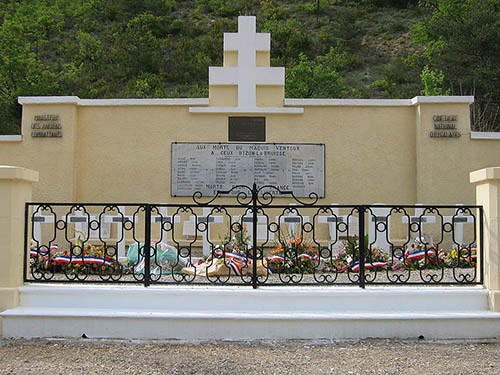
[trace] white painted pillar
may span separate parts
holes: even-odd
[[[16,307],[19,302],[19,295],[18,288],[23,284],[24,246],[24,221],[25,203],[31,201],[32,191],[32,184],[38,182],[39,176],[38,172],[23,168],[7,166],[0,166],[0,252],[1,256],[0,267],[0,312],[7,309]],[[0,337],[2,333],[2,323],[0,317]]]
[[[483,207],[484,233],[483,243],[484,255],[484,285],[489,291],[489,305],[491,310],[500,312],[500,167],[493,167],[475,171],[470,174],[470,182],[476,185],[476,204]],[[478,253],[478,265],[481,260]],[[479,226],[479,219],[477,221]]]

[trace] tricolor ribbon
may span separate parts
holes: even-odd
[[[375,262],[369,262],[365,263],[364,268],[367,269],[383,267],[387,266],[390,264],[387,262],[377,261]],[[360,267],[360,266],[359,262],[355,262],[351,267],[351,269],[354,273],[355,272],[359,271]]]

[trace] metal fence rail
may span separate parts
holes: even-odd
[[[27,203],[25,211],[25,244],[24,281],[29,282],[141,283],[147,286],[154,284],[187,284],[248,285],[254,288],[267,285],[355,285],[363,288],[372,285],[461,285],[481,284],[483,279],[482,252],[483,234],[482,207],[457,205],[322,205],[313,193],[306,202],[295,198],[292,192],[282,191],[272,186],[256,187],[238,186],[207,201],[197,193],[190,204]],[[289,196],[295,200],[295,205],[274,204],[276,196]],[[221,197],[233,204],[216,204]]]

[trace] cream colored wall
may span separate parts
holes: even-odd
[[[256,85],[256,105],[259,107],[282,107],[283,105],[284,90],[284,86],[262,86]]]
[[[164,202],[170,199],[171,143],[176,141],[187,142],[226,142],[228,135],[228,115],[219,114],[189,114],[186,107],[81,107],[79,111],[79,124],[77,150],[77,171],[78,184],[76,196],[78,201],[143,202]],[[333,107],[329,108],[308,108],[303,115],[267,115],[267,142],[326,143],[326,202],[353,203],[379,202],[394,203],[406,203],[415,201],[415,158],[413,108],[402,107],[380,108]],[[177,201],[187,199],[177,197]]]
[[[417,107],[416,131],[417,135],[416,143],[417,147],[417,202],[429,204],[454,204],[458,203],[475,204],[475,194],[474,187],[468,183],[470,172],[485,167],[500,165],[500,140],[470,140],[470,118],[468,105],[462,104],[422,104]],[[450,115],[458,115],[457,130],[463,135],[459,138],[430,138],[429,134],[433,129],[432,116],[441,114]]]
[[[468,104],[422,104],[417,106],[384,107],[334,106],[305,107],[304,115],[267,114],[267,142],[325,143],[326,157],[326,203],[378,203],[409,204],[416,203],[437,204],[474,203],[474,190],[468,183],[468,173],[476,169],[500,164],[500,142],[496,140],[471,140],[468,135]],[[36,185],[33,193],[34,199],[44,201],[57,201],[164,202],[170,199],[171,142],[227,142],[228,114],[191,114],[186,106],[84,106],[53,104],[37,105],[25,104],[23,119],[23,142],[0,142],[0,163],[32,168],[40,171],[40,183]],[[34,114],[60,114],[64,134],[63,138],[31,138],[30,127]],[[429,138],[429,132],[433,129],[432,117],[436,114],[458,114],[457,125],[463,136],[457,139]],[[73,126],[78,119],[77,131]]]
[[[267,123],[268,131],[268,142],[290,142],[325,143],[325,174],[326,196],[325,203],[351,203],[384,202],[403,203],[415,200],[415,177],[414,173],[415,155],[414,149],[413,108],[407,107],[373,107],[369,108],[349,107],[307,107],[303,116],[278,116],[269,118]]]
[[[162,107],[85,107],[80,109],[80,122],[78,150],[78,178],[79,182],[77,196],[79,201],[144,202],[167,202],[170,198],[171,143],[177,141],[187,142],[196,141],[218,142],[227,139],[227,117],[220,115],[207,115],[203,116],[190,114],[185,106]]]
[[[468,104],[422,104],[415,106],[356,106],[352,105],[304,106],[304,114],[266,114],[267,142],[296,143],[325,143],[325,180],[326,196],[320,203],[359,204],[381,203],[392,204],[436,204],[475,203],[474,191],[468,182],[468,172],[484,167],[500,164],[500,140],[471,140],[468,135]],[[34,201],[59,202],[121,202],[186,203],[191,201],[191,197],[171,197],[171,142],[228,142],[228,116],[239,115],[224,113],[216,114],[190,113],[188,105],[134,105],[86,106],[51,104],[40,105],[25,104],[23,125],[24,141],[0,143],[0,164],[15,165],[40,170],[40,183],[35,185],[33,195]],[[59,114],[63,125],[64,138],[31,138],[29,127],[35,114]],[[464,135],[457,139],[429,138],[433,125],[432,116],[436,114],[453,114],[459,116],[458,129]],[[397,228],[393,226],[397,239],[406,237]],[[321,230],[323,238],[327,238],[326,224]],[[217,202],[233,203],[233,199],[228,198]],[[278,199],[279,203],[288,204],[290,200]],[[272,221],[278,212],[273,212],[269,214]]]
[[[74,162],[76,137],[75,136],[75,125],[77,121],[77,106],[72,104],[53,104],[51,105],[23,105],[23,111],[22,130],[23,138],[22,142],[0,142],[0,165],[14,165],[40,171],[40,181],[33,186],[33,198],[42,201],[71,201],[76,199],[74,192],[75,177]],[[34,120],[34,116],[40,114],[59,114],[63,133],[63,138],[31,138],[31,124]]]

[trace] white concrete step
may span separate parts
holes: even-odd
[[[240,287],[160,287],[84,286],[31,285],[20,288],[20,307],[2,312],[4,335],[8,337],[79,337],[84,334],[88,337],[112,338],[213,339],[334,339],[376,337],[391,338],[425,337],[432,338],[500,338],[500,314],[487,311],[487,291],[479,287],[467,288],[434,287],[412,288],[401,287],[360,289],[356,288],[298,288],[291,287],[251,289]]]
[[[20,289],[20,305],[26,307],[64,307],[84,308],[90,306],[100,306],[101,308],[126,309],[134,308],[150,310],[183,311],[216,311],[220,312],[235,311],[275,311],[327,311],[343,312],[347,311],[368,312],[424,312],[488,310],[487,291],[481,287],[462,288],[458,287],[381,287],[362,289],[355,287],[316,288],[312,287],[263,287],[256,290],[246,287],[207,287],[155,286],[147,288],[140,286],[122,286],[48,285],[29,285]]]

